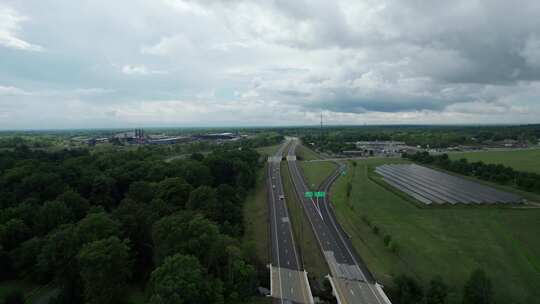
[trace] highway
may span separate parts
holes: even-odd
[[[315,235],[331,272],[330,278],[338,303],[349,304],[355,303],[364,304],[389,304],[390,302],[367,268],[353,248],[348,238],[336,220],[327,195],[318,202],[314,199],[305,197],[304,193],[310,190],[307,186],[296,160],[296,148],[299,140],[293,140],[287,155],[287,160],[291,176],[296,192]],[[331,185],[340,174],[340,167],[321,185],[319,190],[328,192]]]
[[[276,299],[276,303],[314,303],[306,273],[303,268],[297,252],[290,221],[283,188],[281,176],[280,165],[283,153],[290,141],[286,141],[280,148],[275,155],[268,159],[267,183],[268,191],[268,200],[270,212],[270,225],[272,244],[272,263],[270,266],[271,296]]]

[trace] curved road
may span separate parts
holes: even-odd
[[[335,218],[333,211],[328,207],[330,203],[328,197],[318,201],[304,197],[304,193],[310,190],[307,186],[296,160],[296,149],[299,140],[293,140],[287,155],[287,159],[291,176],[297,195],[305,213],[308,218],[319,245],[328,264],[331,272],[330,280],[333,286],[338,303],[383,304],[389,304],[390,302],[380,287],[375,281],[365,265],[361,260]],[[324,182],[321,189],[327,191],[340,173],[339,169]]]

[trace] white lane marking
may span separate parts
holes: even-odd
[[[274,220],[274,224],[276,240],[277,257],[278,271],[279,284],[280,296],[280,302],[283,304],[283,294],[282,287],[281,272],[279,258],[279,244],[277,226],[276,212],[275,203],[275,197],[273,191],[271,191],[272,195],[272,199],[273,205],[272,203],[273,208]]]
[[[329,211],[327,206],[329,205],[327,202],[327,198],[325,197],[323,203],[323,208],[330,219],[330,221],[338,236],[338,238],[344,246],[348,254],[352,259],[355,265],[358,269],[364,280],[365,281],[367,282],[367,279],[359,266],[359,264],[349,248],[348,244],[345,241],[337,225]],[[375,298],[379,304],[382,302],[379,298],[379,293],[373,290],[373,289],[368,282],[367,286],[369,290],[375,297]]]

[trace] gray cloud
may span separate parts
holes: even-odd
[[[265,1],[261,0],[203,1],[162,0],[106,1],[25,1],[5,0],[0,8],[0,24],[0,105],[18,104],[20,109],[3,106],[0,128],[45,126],[51,120],[59,127],[75,127],[154,123],[217,123],[238,124],[310,123],[317,120],[317,113],[325,110],[333,123],[400,123],[413,122],[476,123],[497,121],[514,122],[537,122],[540,115],[539,101],[540,95],[540,2],[532,0],[520,1],[519,5],[502,0],[433,2],[414,0]],[[98,88],[85,93],[83,88]]]

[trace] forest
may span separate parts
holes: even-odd
[[[209,154],[194,153],[188,158],[165,162],[159,150],[142,147],[129,151],[93,151],[86,149],[73,149],[54,152],[32,149],[23,144],[0,152],[0,280],[22,279],[56,287],[61,290],[50,303],[124,303],[128,286],[135,286],[145,290],[147,303],[239,303],[253,295],[260,278],[266,278],[265,265],[259,265],[251,246],[240,241],[243,231],[242,206],[246,192],[254,186],[257,171],[263,164],[258,153],[248,146],[269,143],[263,139],[262,143],[252,142],[245,147],[231,146],[214,147]]]
[[[540,138],[540,125],[506,126],[409,126],[366,126],[362,127],[332,126],[321,129],[316,128],[297,130],[303,134],[302,138],[304,142],[314,144],[317,149],[328,152],[339,153],[345,150],[355,150],[354,141],[400,141],[411,146],[420,146],[424,148],[445,148],[460,145],[478,146],[484,143],[494,142],[509,139],[536,144]]]
[[[480,179],[504,185],[510,185],[529,192],[540,193],[540,174],[529,172],[523,172],[515,170],[511,167],[500,164],[487,164],[481,161],[471,162],[464,158],[457,160],[451,160],[447,154],[432,155],[427,152],[418,152],[414,154],[403,153],[402,157],[419,163],[435,165],[443,169],[464,175],[476,177]]]

